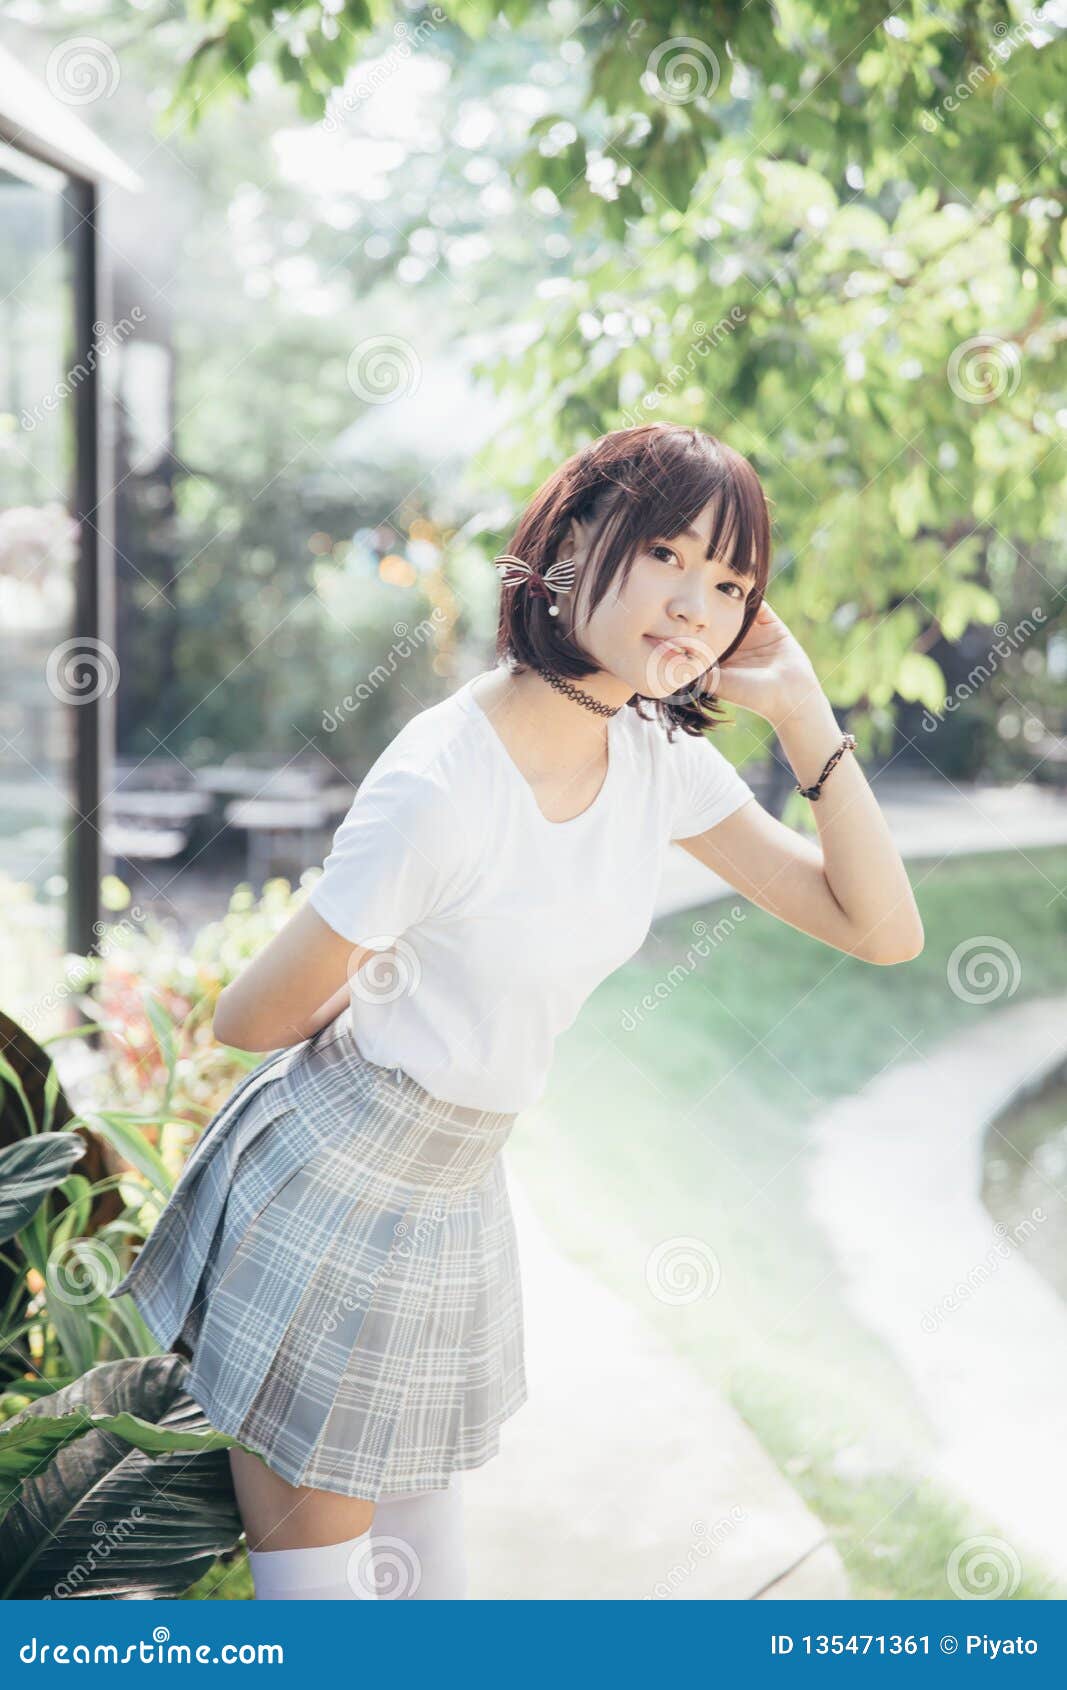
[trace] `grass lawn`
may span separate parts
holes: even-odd
[[[974,1519],[924,1477],[932,1433],[907,1376],[850,1309],[836,1263],[805,1206],[805,1158],[810,1124],[828,1102],[852,1093],[893,1061],[920,1056],[981,1015],[994,1020],[1007,997],[969,1004],[949,988],[946,965],[955,946],[980,934],[996,935],[1018,954],[1022,978],[1011,1002],[1067,989],[1067,901],[1055,894],[1067,879],[1067,850],[1058,848],[908,864],[927,935],[924,953],[911,963],[885,969],[866,965],[803,936],[735,897],[658,922],[638,956],[601,986],[558,1047],[549,1094],[540,1108],[521,1115],[506,1153],[547,1227],[568,1255],[642,1310],[677,1350],[730,1400],[835,1538],[857,1597],[951,1597],[944,1570],[950,1549],[975,1531],[997,1532],[997,1521]],[[714,1294],[676,1303],[655,1295],[645,1279],[649,1253],[660,1243],[694,1238],[713,1250],[722,1274]],[[1026,1566],[1015,1598],[1061,1596],[1038,1566]],[[714,927],[719,940],[702,954],[693,941]]]

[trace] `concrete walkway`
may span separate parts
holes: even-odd
[[[930,1474],[968,1502],[1005,1538],[991,1559],[1008,1580],[1028,1552],[1051,1574],[1067,1582],[1067,1466],[1063,1454],[1067,1389],[1067,1305],[1018,1250],[1019,1238],[995,1224],[981,1200],[983,1143],[988,1124],[1019,1090],[1034,1088],[1067,1058],[1067,997],[1057,997],[976,1015],[975,1025],[917,1060],[895,1062],[857,1095],[838,1104],[817,1123],[807,1166],[810,1206],[839,1257],[843,1289],[866,1326],[881,1337],[913,1380],[935,1434]],[[1048,1176],[1044,1214],[1067,1200],[1067,1194]]]
[[[1067,844],[1067,797],[1044,788],[1022,783],[1013,787],[952,783],[939,776],[899,773],[892,767],[872,780],[871,784],[902,857],[936,857]],[[737,896],[733,889],[679,846],[670,847],[655,908],[656,917],[704,904],[718,897]]]
[[[737,1413],[662,1342],[632,1309],[556,1250],[509,1164],[508,1175],[522,1261],[530,1399],[503,1428],[500,1455],[463,1477],[473,1598],[627,1599],[848,1598],[845,1568],[823,1529]],[[981,1111],[1058,1048],[1053,1025],[1040,1016],[1016,1042],[1004,1021],[1005,1037],[960,1079],[969,1057],[955,1048],[886,1076],[823,1123],[813,1202],[844,1256],[843,1271],[865,1318],[922,1372],[946,1439],[941,1474],[1044,1552],[1050,1549],[1067,1500],[1067,1472],[1061,1465],[1054,1503],[1048,1483],[1059,1456],[1050,1443],[1051,1424],[1067,1383],[1067,1311],[1018,1259],[1001,1276],[1011,1311],[982,1295],[977,1329],[956,1315],[946,1330],[967,1349],[967,1366],[921,1330],[917,1309],[945,1294],[995,1235],[976,1195]],[[888,770],[875,787],[902,856],[922,857],[1067,843],[1067,801],[1038,787],[963,786]],[[670,851],[655,912],[657,918],[737,893],[677,846]],[[989,1378],[991,1357],[1008,1354],[1014,1361]],[[991,1042],[984,1022],[975,1039],[976,1053]],[[1042,1454],[1027,1471],[1027,1447],[1032,1439]],[[1002,1462],[988,1459],[1001,1442],[1007,1443]],[[1016,1365],[1029,1388],[1017,1391]]]
[[[507,1163],[523,1276],[529,1399],[502,1428],[500,1453],[484,1466],[462,1474],[471,1589],[474,1599],[665,1599],[840,1598],[850,1595],[842,1564],[823,1527],[787,1482],[741,1417],[695,1374],[626,1303],[558,1253]]]

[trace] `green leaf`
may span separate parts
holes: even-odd
[[[73,1164],[86,1154],[86,1146],[78,1135],[67,1132],[53,1133],[36,1133],[0,1149],[0,1243],[8,1240],[30,1225],[45,1199],[68,1175]]]
[[[111,1145],[120,1155],[143,1175],[153,1189],[165,1197],[169,1196],[174,1183],[158,1151],[132,1125],[138,1118],[116,1111],[102,1110],[85,1114],[81,1117],[92,1130]],[[142,1118],[146,1124],[158,1124],[159,1117],[147,1116]]]
[[[946,694],[944,675],[938,664],[925,653],[906,652],[901,660],[896,682],[896,689],[902,698],[922,703],[933,712],[939,712],[943,707]]]
[[[241,1538],[241,1523],[229,1469],[228,1449],[243,1445],[210,1427],[201,1409],[183,1388],[188,1363],[171,1351],[165,1355],[103,1363],[59,1391],[32,1404],[0,1427],[0,1599],[37,1599],[70,1596],[102,1598],[155,1598],[179,1596]]]
[[[34,1116],[20,1078],[16,1070],[4,1055],[0,1052],[0,1080],[13,1090],[20,1101],[31,1133],[37,1133],[38,1124]]]

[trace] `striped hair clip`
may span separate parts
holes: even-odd
[[[519,557],[504,553],[493,560],[500,576],[502,586],[515,588],[526,586],[532,595],[541,597],[550,602],[552,592],[563,594],[573,591],[576,575],[576,567],[573,553],[569,558],[556,560],[543,573]],[[559,616],[558,605],[548,602],[548,613],[553,616]]]

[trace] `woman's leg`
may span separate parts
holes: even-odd
[[[455,1471],[447,1488],[399,1496],[385,1496],[377,1502],[370,1531],[375,1583],[378,1599],[464,1599],[467,1595],[467,1574],[463,1526],[463,1503],[459,1471]]]
[[[272,1471],[260,1457],[241,1449],[230,1449],[229,1458],[257,1599],[376,1599],[370,1528],[376,1510],[374,1501],[290,1484]]]

